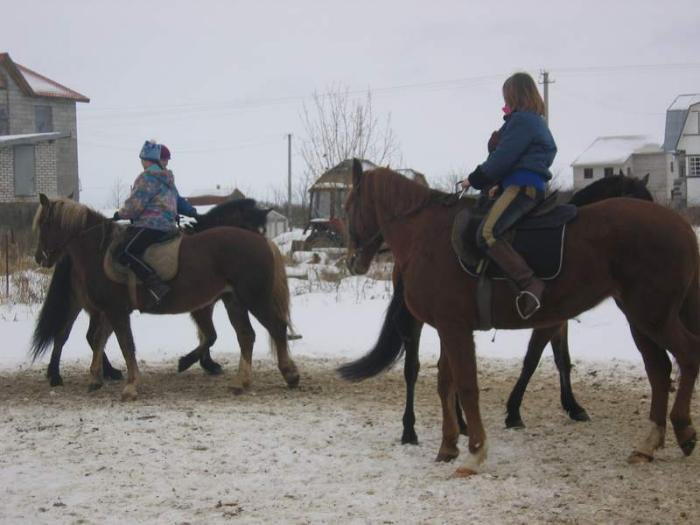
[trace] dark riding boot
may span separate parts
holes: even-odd
[[[155,272],[152,272],[142,280],[147,289],[152,300],[148,302],[144,306],[144,308],[152,308],[158,305],[166,294],[170,291],[170,287],[159,278]]]
[[[499,239],[488,249],[487,254],[517,286],[520,292],[516,299],[516,309],[522,319],[529,319],[541,306],[541,300],[545,285],[534,273],[522,256],[506,241]]]

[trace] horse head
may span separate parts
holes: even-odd
[[[363,174],[362,161],[353,158],[352,169],[352,188],[347,198],[345,205],[347,220],[348,244],[348,251],[347,264],[350,271],[353,275],[365,274],[369,269],[372,260],[383,243],[382,233],[376,219],[376,214],[369,201],[365,196],[367,189],[365,188],[367,179]]]
[[[87,217],[87,208],[73,201],[64,199],[50,200],[45,194],[39,193],[40,204],[35,215],[33,225],[34,230],[38,231],[39,239],[35,256],[35,261],[40,265],[47,268],[52,267],[61,257],[67,244],[72,240],[78,231],[83,230]]]

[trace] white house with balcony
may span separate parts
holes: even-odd
[[[678,96],[667,110],[666,117],[665,137],[663,148],[668,153],[674,155],[678,168],[678,181],[677,186],[682,198],[688,206],[700,206],[700,94],[687,94]]]
[[[622,135],[597,137],[593,142],[572,164],[574,179],[574,192],[597,180],[621,173],[641,177],[649,174],[648,188],[657,203],[669,204],[673,185],[673,181],[677,176],[673,153],[665,151],[660,144],[650,137],[642,135]]]

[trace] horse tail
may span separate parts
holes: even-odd
[[[275,243],[268,239],[268,243],[272,252],[274,260],[274,270],[272,295],[273,307],[275,314],[286,323],[288,327],[291,327],[290,308],[290,295],[284,259],[279,249]]]
[[[338,372],[343,379],[355,382],[375,376],[392,367],[405,351],[405,343],[404,334],[410,333],[408,328],[413,318],[405,303],[404,296],[403,283],[399,275],[396,281],[393,295],[386,313],[384,322],[377,341],[374,346],[366,355],[355,361],[338,368]]]
[[[68,256],[64,256],[58,262],[55,267],[48,290],[38,317],[33,334],[30,352],[34,360],[43,355],[54,340],[67,324],[70,310],[66,304],[71,293],[71,276],[72,262]]]

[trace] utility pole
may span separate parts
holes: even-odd
[[[291,133],[287,135],[288,143],[288,194],[287,213],[289,230],[291,231],[292,227],[292,135]]]
[[[544,119],[548,124],[549,114],[549,85],[555,82],[554,80],[550,80],[549,76],[549,72],[546,70],[542,70],[540,73],[542,79],[540,83],[543,84],[543,94],[545,109]]]

